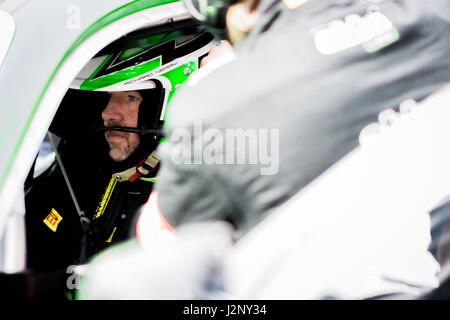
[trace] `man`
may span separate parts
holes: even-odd
[[[64,294],[73,292],[77,285],[73,267],[86,263],[99,252],[109,246],[135,236],[135,219],[140,207],[147,201],[155,180],[159,164],[158,156],[155,150],[161,138],[160,132],[164,119],[166,106],[177,88],[198,68],[200,60],[217,42],[213,35],[201,29],[183,26],[188,30],[175,30],[177,25],[169,25],[166,31],[159,29],[163,34],[142,38],[143,47],[136,48],[134,40],[121,39],[122,50],[115,46],[107,47],[94,57],[79,74],[65,96],[49,129],[49,138],[53,141],[53,133],[62,138],[57,150],[57,162],[35,179],[31,170],[25,186],[26,198],[27,272],[16,275],[18,296],[29,298],[64,298]],[[15,278],[2,276],[0,280]]]
[[[46,283],[54,281],[53,286],[61,290],[68,289],[66,281],[61,281],[71,275],[67,269],[70,265],[86,263],[88,259],[110,245],[128,239],[133,236],[132,224],[139,207],[144,204],[152,189],[152,178],[156,176],[158,160],[156,154],[151,152],[156,148],[156,141],[147,137],[140,137],[137,133],[123,132],[109,129],[113,127],[138,127],[138,114],[140,108],[150,108],[157,110],[155,100],[149,100],[149,95],[141,91],[124,91],[105,94],[91,94],[98,96],[94,100],[105,99],[106,106],[100,115],[106,131],[96,132],[85,128],[87,132],[81,133],[79,129],[87,125],[70,126],[70,119],[73,115],[72,103],[65,105],[68,99],[79,92],[70,92],[63,102],[51,128],[63,138],[64,144],[60,149],[62,165],[67,172],[68,182],[59,170],[55,169],[40,177],[27,192],[26,201],[27,217],[27,267],[35,272],[36,289],[51,292],[56,289],[50,284],[40,284],[39,274],[45,275]],[[75,200],[90,222],[85,231],[68,190],[68,183],[72,187]],[[48,277],[49,272],[54,275]]]
[[[411,1],[328,1],[310,0],[290,2],[290,8],[280,1],[262,1],[257,10],[259,18],[248,35],[235,43],[237,59],[216,69],[195,85],[176,97],[168,113],[167,140],[158,150],[162,164],[156,186],[160,210],[170,224],[175,227],[185,223],[207,220],[223,220],[231,222],[237,229],[237,237],[245,233],[281,204],[291,197],[358,145],[358,137],[362,128],[377,119],[379,112],[388,108],[397,108],[402,101],[409,99],[421,100],[437,90],[450,80],[450,40],[446,35],[450,30],[448,2],[439,0],[423,2]],[[220,146],[214,149],[225,159],[236,159],[250,150],[257,150],[258,145],[248,143],[250,135],[254,134],[278,163],[278,171],[268,175],[261,174],[268,165],[261,156],[256,162],[208,161],[204,156],[209,154],[207,147],[214,145],[210,136],[202,135],[210,129],[220,133],[215,135]],[[227,130],[242,131],[240,138],[246,149],[226,149],[224,140]],[[192,156],[176,162],[175,152],[181,148]],[[190,145],[179,139],[180,130],[187,130],[191,136]],[[271,151],[270,137],[263,136],[264,132],[273,133],[275,143]],[[203,143],[203,148],[188,148]]]

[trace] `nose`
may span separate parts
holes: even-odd
[[[111,95],[107,105],[105,109],[103,110],[102,114],[102,118],[104,121],[105,125],[109,122],[118,122],[120,123],[123,119],[123,115],[121,111],[121,106],[120,99],[118,99],[113,95]]]

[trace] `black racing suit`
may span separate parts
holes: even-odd
[[[173,227],[188,222],[207,220],[224,220],[232,222],[241,235],[247,231],[358,145],[359,132],[369,123],[376,122],[379,112],[388,108],[397,109],[400,103],[407,99],[421,100],[450,82],[450,2],[442,0],[421,1],[413,0],[357,1],[353,0],[311,0],[293,10],[285,9],[272,26],[250,46],[247,38],[237,45],[237,59],[213,71],[195,86],[182,89],[173,100],[167,115],[167,139],[158,149],[161,160],[161,167],[155,187],[161,212]],[[228,149],[223,141],[227,138],[227,130],[241,131],[245,148]],[[262,169],[270,169],[270,163],[261,156],[251,164],[248,155],[255,151],[259,155],[272,155],[273,174],[264,175]],[[178,148],[185,148],[185,155],[191,154],[191,158],[177,163],[171,160]],[[209,128],[222,134],[216,142],[204,135]],[[211,149],[215,150],[218,162],[206,163],[205,155],[212,154]],[[249,147],[249,140],[253,136],[269,150],[260,149],[261,144]],[[190,141],[180,139],[180,129],[190,133]],[[247,160],[240,164],[236,159],[243,154],[247,153]],[[271,144],[271,132],[275,142]]]
[[[91,221],[88,232],[84,231],[78,214],[59,166],[56,161],[52,167],[35,179],[29,177],[25,187],[27,254],[27,266],[28,288],[26,294],[28,298],[62,297],[71,289],[68,280],[72,275],[69,266],[86,263],[90,258],[108,246],[135,236],[134,227],[140,207],[146,202],[153,187],[153,182],[147,180],[156,175],[157,166],[143,181],[142,176],[133,181],[116,182],[112,177],[113,173],[121,172],[137,165],[150,154],[155,145],[142,141],[137,150],[124,162],[113,162],[107,154],[108,148],[103,132],[93,131],[93,123],[101,121],[101,111],[106,104],[105,95],[99,94],[69,91],[62,103],[49,130],[63,138],[59,149],[63,163],[68,175],[80,208]]]

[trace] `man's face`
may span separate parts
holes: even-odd
[[[136,128],[138,123],[138,115],[139,107],[143,99],[138,91],[126,91],[122,92],[109,92],[110,98],[106,107],[102,113],[102,117],[105,127],[119,126]],[[128,158],[136,149],[140,142],[139,134],[107,130],[105,133],[105,137],[110,147],[109,156],[115,161],[122,161]]]

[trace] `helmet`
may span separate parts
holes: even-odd
[[[71,86],[72,89],[107,92],[112,91],[125,91],[138,90],[145,99],[139,110],[138,121],[138,131],[131,131],[144,135],[148,128],[150,133],[154,129],[161,128],[165,117],[167,105],[176,90],[199,66],[199,60],[208,53],[211,48],[219,43],[212,33],[206,31],[197,26],[176,30],[175,31],[173,25],[167,27],[167,31],[154,34],[137,31],[118,40],[95,55],[76,77]],[[146,106],[150,101],[152,108]]]

